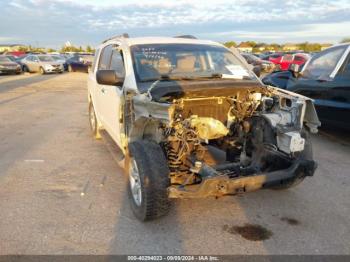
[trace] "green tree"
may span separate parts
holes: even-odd
[[[236,47],[237,46],[236,42],[232,41],[227,41],[229,42],[225,42],[224,44],[227,48]]]
[[[21,46],[17,49],[19,50],[17,51],[26,52],[30,49],[26,46]]]
[[[68,52],[79,52],[79,48],[78,48],[74,46],[63,46],[60,51],[61,53]]]
[[[350,42],[350,37],[349,37],[342,39],[341,43],[346,43]]]
[[[87,45],[86,48],[86,52],[90,53],[94,52],[94,51],[90,45]]]
[[[47,51],[49,53],[56,52],[56,50],[51,48],[48,48]]]

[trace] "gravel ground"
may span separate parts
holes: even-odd
[[[93,140],[90,134],[87,112],[86,74],[74,73],[59,75],[40,75],[0,76],[0,254],[234,254],[350,254],[350,171],[350,140],[345,132],[326,130],[313,137],[314,151],[319,167],[314,177],[308,178],[298,187],[285,191],[266,190],[235,197],[195,200],[177,200],[169,215],[156,221],[141,223],[134,218],[131,212],[126,191],[126,178],[102,141]]]

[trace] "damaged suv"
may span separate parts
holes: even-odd
[[[132,209],[136,217],[143,221],[153,219],[167,213],[171,204],[171,198],[189,198],[218,197],[226,195],[233,195],[265,188],[284,189],[297,185],[307,176],[312,176],[317,166],[312,155],[312,149],[309,133],[316,133],[320,124],[312,101],[306,97],[280,89],[263,85],[259,79],[249,69],[243,58],[218,43],[194,39],[190,37],[158,38],[131,38],[121,36],[106,40],[97,48],[94,62],[88,80],[89,119],[93,135],[97,138],[105,135],[115,142],[114,146],[118,151],[129,180],[128,187]]]

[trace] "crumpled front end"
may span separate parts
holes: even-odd
[[[134,102],[136,119],[142,119],[143,139],[147,138],[157,141],[162,147],[168,161],[169,173],[171,184],[168,189],[170,198],[192,198],[214,196],[232,195],[275,186],[308,176],[312,176],[317,166],[313,159],[311,145],[308,134],[317,132],[317,127],[320,125],[312,101],[308,98],[275,88],[258,87],[256,88],[232,88],[230,92],[219,96],[187,95],[162,103],[152,101],[147,103],[145,97]]]

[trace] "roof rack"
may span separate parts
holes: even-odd
[[[103,41],[102,43],[106,43],[107,41],[119,38],[129,38],[129,35],[126,33],[121,34],[123,35],[119,35],[113,36]]]
[[[177,35],[179,36],[174,36],[174,38],[181,38],[192,39],[196,39],[198,38],[192,35]]]

